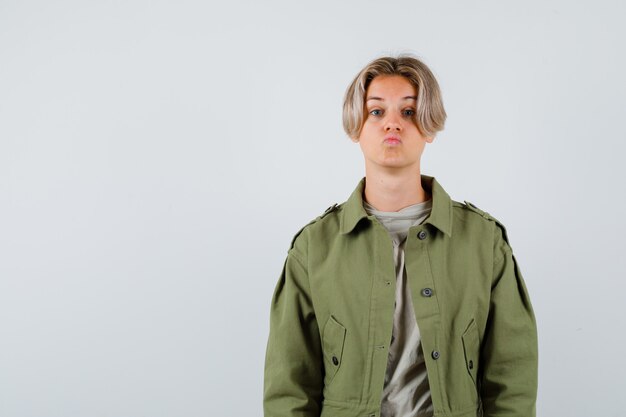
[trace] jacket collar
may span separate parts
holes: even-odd
[[[423,224],[430,223],[449,237],[451,236],[452,218],[452,202],[450,197],[434,177],[420,173],[422,186],[432,195],[432,205],[430,214],[423,222]],[[344,205],[340,221],[340,228],[341,234],[350,233],[363,217],[369,217],[363,206],[363,192],[365,187],[366,177],[362,177],[354,190]]]

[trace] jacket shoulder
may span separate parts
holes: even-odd
[[[474,204],[466,200],[462,203],[453,200],[453,206],[468,210],[475,213],[488,221],[494,222],[501,230],[504,239],[506,243],[510,245],[506,229],[503,223],[495,217],[486,211],[479,208]]]
[[[334,203],[327,208],[324,212],[313,219],[299,229],[293,237],[290,244],[289,249],[290,251],[294,246],[296,241],[300,234],[306,229],[337,209],[341,205]]]

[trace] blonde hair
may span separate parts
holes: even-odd
[[[433,137],[439,131],[443,130],[447,115],[444,108],[440,89],[438,83],[430,69],[421,61],[410,54],[401,54],[396,57],[386,56],[375,59],[366,65],[355,77],[345,92],[343,107],[343,128],[350,138],[355,139],[359,137],[364,123],[365,97],[367,89],[374,78],[380,75],[399,75],[404,77],[415,87],[417,94],[416,110],[414,120],[420,133],[427,137]]]

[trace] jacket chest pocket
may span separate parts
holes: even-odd
[[[324,383],[327,386],[331,383],[340,367],[343,359],[343,354],[346,332],[346,328],[342,325],[331,315],[324,326],[323,335],[323,353],[325,373]]]
[[[478,391],[477,378],[479,366],[479,359],[480,343],[477,325],[474,319],[472,319],[468,327],[462,335],[462,340],[464,352],[466,369],[471,378],[478,396]]]

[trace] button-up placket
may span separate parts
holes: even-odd
[[[373,290],[372,295],[370,317],[370,326],[372,357],[370,372],[366,373],[370,376],[364,385],[364,394],[368,395],[374,402],[368,406],[379,410],[382,399],[382,394],[391,338],[393,329],[393,320],[395,307],[396,277],[396,268],[394,256],[394,244],[384,226],[373,216],[368,216],[373,226],[366,232],[371,233],[375,242]]]
[[[436,239],[442,239],[444,235],[437,235],[437,230],[429,224],[422,223],[409,229],[405,249],[405,266],[417,324],[420,331],[422,348],[424,352],[433,405],[436,410],[442,402],[441,393],[439,389],[438,360],[442,353],[440,349],[440,326],[441,318],[436,291],[437,287],[432,269],[431,251],[436,250]]]

